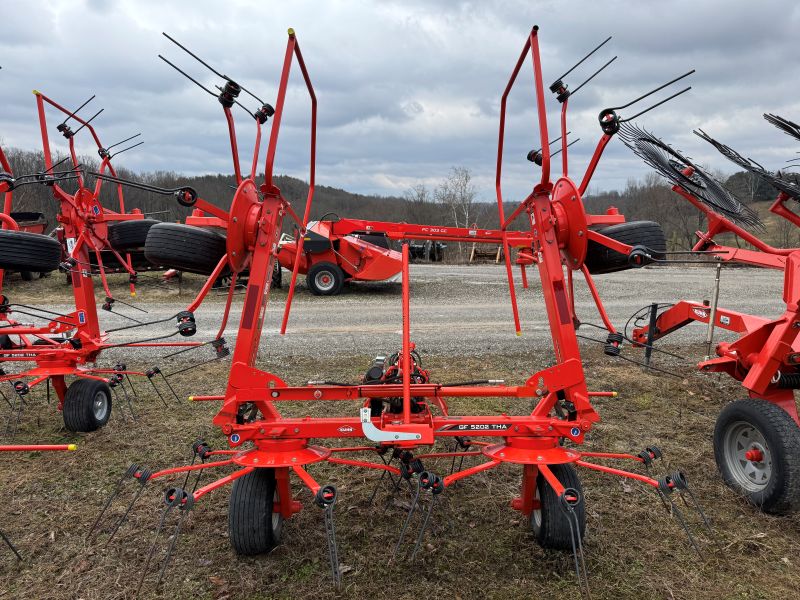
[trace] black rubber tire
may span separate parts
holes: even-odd
[[[24,281],[32,281],[34,278],[34,273],[30,271],[26,270],[25,271],[21,271],[20,276],[21,274],[21,279]]]
[[[109,420],[112,408],[112,397],[110,388],[105,382],[92,379],[77,379],[67,388],[63,408],[63,416],[65,427],[71,432],[91,432],[103,427]],[[95,398],[100,394],[104,394],[106,404],[104,413],[100,415],[96,414],[94,407]]]
[[[271,280],[271,288],[282,288],[282,268],[280,264],[277,259],[275,259],[273,268],[273,272]]]
[[[633,221],[608,226],[598,230],[601,234],[620,242],[633,246],[644,246],[653,252],[655,258],[662,259],[667,248],[665,235],[660,223],[649,221]],[[626,270],[634,267],[628,263],[628,257],[589,239],[585,264],[591,274],[611,273]]]
[[[221,259],[226,253],[226,240],[225,236],[215,231],[183,224],[169,223],[158,223],[150,228],[147,237],[144,250],[145,256],[150,262],[168,269],[172,269],[205,275],[211,274]]]
[[[140,220],[133,220],[116,222],[108,226],[108,234],[107,239],[112,248],[119,251],[124,250],[135,249],[144,247],[150,227],[159,223],[159,221],[152,219],[142,219]]]
[[[5,334],[0,334],[0,349],[11,349],[15,346],[11,339],[9,335]]]
[[[345,279],[344,273],[339,266],[329,262],[321,262],[313,265],[308,271],[306,278],[307,286],[313,294],[321,296],[328,296],[337,295],[341,292]],[[320,285],[317,280],[327,274],[331,279],[331,284],[328,286]]]
[[[12,271],[49,272],[57,269],[61,260],[61,245],[57,240],[45,235],[24,231],[0,230],[0,269]]]
[[[715,424],[713,440],[715,459],[719,470],[726,484],[740,494],[750,503],[766,513],[781,514],[800,508],[800,429],[788,413],[775,404],[762,400],[747,399],[732,402],[722,410]],[[763,437],[771,458],[771,474],[763,486],[753,485],[753,488],[761,487],[761,489],[748,489],[739,482],[725,451],[726,437],[737,424],[742,422],[748,424],[757,430]]]
[[[230,544],[238,555],[256,555],[270,552],[280,541],[283,525],[283,517],[277,513],[273,516],[273,504],[276,494],[276,481],[274,469],[259,468],[236,480],[233,484],[229,502],[228,523]]]
[[[530,526],[538,544],[544,548],[568,551],[572,551],[572,538],[569,517],[561,505],[561,501],[553,489],[540,473],[537,479],[537,489],[541,507],[541,523],[536,522],[536,511],[532,512],[530,519]],[[581,484],[575,467],[570,464],[549,465],[552,472],[565,488],[572,488],[578,491],[581,500],[573,508],[578,520],[580,539],[584,539],[586,522],[585,515],[585,502]]]

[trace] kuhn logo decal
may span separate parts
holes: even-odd
[[[706,318],[708,317],[708,313],[706,310],[702,309],[694,308],[693,311],[698,317],[702,318]]]
[[[350,426],[343,426],[337,429],[341,433],[350,433],[354,431],[354,428]]]

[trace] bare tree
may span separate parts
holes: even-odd
[[[472,181],[471,171],[465,167],[454,166],[447,177],[441,182],[434,192],[434,199],[439,203],[447,207],[448,212],[452,218],[452,224],[457,227],[470,227],[475,218],[475,208],[477,191]],[[463,259],[465,256],[465,248],[463,243],[459,243],[459,252]]]
[[[474,205],[476,201],[477,191],[472,181],[471,171],[464,167],[452,167],[449,175],[439,185],[434,192],[434,197],[436,201],[446,206],[452,218],[453,225],[457,227],[469,227],[474,217]]]

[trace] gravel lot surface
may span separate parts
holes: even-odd
[[[523,335],[517,338],[514,331],[503,265],[411,265],[411,304],[412,338],[423,351],[439,354],[510,354],[525,350],[540,352],[551,349],[546,313],[536,269],[529,271],[530,290],[522,290],[516,273]],[[299,356],[323,358],[334,355],[370,355],[400,348],[400,283],[352,284],[338,297],[315,297],[300,283],[294,300],[288,334],[280,337],[278,327],[287,290],[274,290],[261,343],[262,357]],[[614,325],[622,327],[634,311],[653,301],[670,302],[681,298],[700,300],[712,297],[714,270],[709,268],[656,267],[598,276],[595,281]],[[754,314],[773,316],[781,313],[782,273],[763,269],[732,268],[723,270],[720,306]],[[198,334],[192,339],[209,341],[216,334],[222,314],[224,294],[218,291],[197,310]],[[180,299],[144,303],[148,316],[120,305],[120,311],[139,319],[153,320],[171,316],[191,299],[186,292]],[[587,288],[581,277],[576,282],[578,315],[585,323],[601,323]],[[694,324],[662,340],[664,347],[674,348],[704,340],[705,326]],[[113,344],[173,332],[171,322],[112,334]],[[101,358],[103,364],[122,358],[129,361],[148,360],[163,353],[159,350],[126,348],[107,351]],[[237,295],[225,337],[233,348],[242,299],[242,295]],[[117,316],[100,311],[103,327],[110,328],[131,323]],[[210,348],[183,354],[186,360],[200,360],[211,356]],[[587,326],[581,334],[604,338],[603,333]],[[37,305],[57,312],[69,310],[68,305]]]

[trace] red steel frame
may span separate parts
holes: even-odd
[[[54,196],[60,207],[59,222],[63,225],[66,237],[75,240],[70,256],[75,262],[71,275],[75,310],[67,315],[59,315],[45,325],[30,325],[18,322],[13,316],[13,305],[3,305],[0,311],[0,324],[6,324],[0,331],[4,334],[17,337],[19,342],[14,348],[1,350],[0,364],[8,362],[34,362],[36,366],[19,372],[0,374],[0,382],[31,378],[27,383],[30,388],[50,380],[59,398],[58,409],[62,409],[67,387],[65,376],[73,376],[106,381],[109,374],[146,376],[143,372],[93,368],[85,366],[95,362],[103,349],[116,345],[109,343],[109,334],[101,330],[96,304],[94,282],[89,257],[89,252],[94,252],[100,267],[100,276],[106,295],[111,298],[100,255],[100,249],[109,249],[132,275],[129,256],[126,260],[111,247],[107,240],[108,223],[144,218],[137,209],[125,214],[122,184],[116,184],[121,213],[117,213],[100,205],[99,196],[103,181],[98,179],[93,190],[84,186],[84,179],[78,171],[78,160],[74,145],[74,136],[69,136],[69,150],[72,166],[76,171],[78,190],[71,195],[55,182],[52,187]],[[46,103],[74,119],[89,131],[98,149],[104,148],[93,126],[38,91],[35,91],[45,161],[46,173],[53,169],[53,160],[48,136],[45,109]],[[227,262],[226,256],[217,266],[197,296],[185,310],[192,313],[198,308]],[[126,343],[129,347],[201,347],[202,342],[151,342]],[[107,155],[102,161],[99,171],[117,176]],[[73,332],[71,339],[77,343],[54,341],[53,336]],[[230,293],[222,324],[217,339],[224,331],[232,298]],[[2,225],[15,228],[14,221],[1,214]]]
[[[537,506],[534,487],[540,473],[560,496],[565,490],[548,465],[568,463],[640,481],[657,488],[659,482],[649,477],[588,462],[586,458],[644,461],[641,457],[628,454],[586,453],[560,445],[563,439],[580,444],[599,416],[589,400],[593,396],[614,396],[616,392],[590,392],[587,387],[576,336],[571,271],[581,269],[607,325],[613,331],[584,263],[589,238],[627,255],[632,248],[589,229],[590,224],[622,221],[619,215],[595,217],[586,214],[581,198],[611,136],[603,135],[580,186],[565,176],[551,183],[547,123],[536,26],[532,29],[502,97],[497,169],[497,197],[502,226],[497,238],[504,244],[517,332],[519,328],[508,247],[523,238],[531,240],[531,254],[539,268],[557,363],[532,375],[522,386],[448,386],[410,383],[410,323],[407,246],[403,247],[402,332],[402,384],[387,385],[323,385],[289,386],[278,376],[255,366],[283,217],[289,213],[305,232],[314,192],[317,100],[293,29],[289,33],[267,153],[264,183],[257,187],[252,173],[240,183],[228,213],[198,199],[195,207],[219,219],[227,229],[228,258],[235,274],[249,264],[250,274],[227,387],[222,396],[190,396],[191,401],[221,401],[223,405],[213,421],[227,437],[231,450],[214,452],[225,460],[163,470],[150,475],[149,480],[218,466],[237,466],[238,470],[193,492],[193,501],[257,468],[275,468],[278,498],[274,509],[287,518],[302,508],[292,499],[289,472],[293,472],[314,494],[321,488],[304,466],[323,461],[398,473],[396,468],[375,462],[337,458],[339,453],[376,452],[375,445],[340,448],[309,444],[310,440],[369,437],[383,447],[412,449],[433,444],[437,438],[469,434],[492,439],[476,443],[481,452],[454,452],[446,456],[483,456],[485,462],[455,472],[443,479],[445,485],[506,463],[523,465],[521,492],[511,505],[528,516]],[[504,216],[500,182],[507,96],[527,56],[532,59],[543,159],[541,180],[507,220]],[[292,61],[296,59],[311,99],[311,141],[309,191],[302,220],[273,182],[273,166]],[[361,417],[318,417],[286,418],[278,412],[279,401],[356,401],[368,407],[368,399],[377,397],[403,397],[402,413],[369,417],[369,408],[362,408]],[[498,397],[539,400],[528,416],[452,416],[446,401],[454,397]],[[575,419],[566,421],[551,415],[560,398],[575,405]],[[245,403],[253,403],[262,415],[253,422],[237,422],[238,409]],[[475,237],[459,231],[453,235],[419,230],[418,237],[470,241]],[[411,411],[412,396],[437,405],[439,416],[427,408],[418,414]],[[529,230],[523,233],[506,229],[524,211],[528,216]],[[405,238],[415,226],[397,224],[385,227],[390,234]],[[284,320],[284,327],[297,274],[295,264]],[[232,128],[230,135],[235,157],[235,140]],[[442,453],[420,454],[434,458]],[[302,254],[302,234],[297,255]]]
[[[714,211],[677,185],[671,189],[704,213],[708,221],[708,228],[705,232],[697,231],[698,241],[692,249],[715,255],[718,260],[780,270],[784,273],[783,300],[787,308],[781,316],[772,319],[744,314],[720,308],[716,308],[714,326],[740,333],[739,339],[731,343],[719,343],[716,348],[717,357],[699,362],[699,368],[704,371],[726,373],[741,382],[751,398],[769,401],[781,407],[800,425],[793,389],[780,387],[781,374],[796,373],[800,358],[800,248],[774,248]],[[649,326],[633,329],[633,341],[639,344],[651,343],[694,321],[709,323],[711,308],[704,303],[682,300],[658,315],[655,330],[650,334]],[[790,196],[781,191],[769,211],[800,227],[800,217],[785,205]],[[756,251],[717,244],[713,237],[729,232],[756,248]],[[693,170],[688,167],[683,174],[691,177]]]

